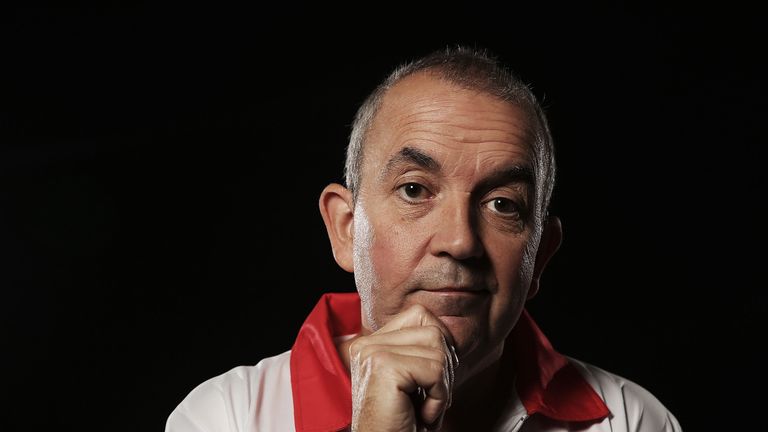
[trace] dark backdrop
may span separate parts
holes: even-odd
[[[511,65],[545,102],[558,148],[559,175],[553,208],[564,222],[564,244],[545,275],[541,293],[528,307],[559,350],[630,378],[657,394],[688,430],[740,429],[759,415],[760,400],[745,395],[766,384],[761,369],[764,337],[756,321],[766,313],[765,279],[757,277],[765,256],[758,215],[764,208],[765,83],[764,40],[754,12],[605,4],[562,10],[511,5],[506,8],[414,10],[392,6],[345,19],[350,10],[324,10],[287,4],[276,9],[147,5],[138,7],[112,2],[105,6],[17,8],[3,20],[2,141],[0,152],[0,268],[3,361],[1,430],[161,430],[168,414],[194,386],[237,365],[247,365],[290,348],[297,329],[322,292],[352,290],[352,277],[335,266],[317,207],[318,194],[327,183],[340,180],[349,125],[360,101],[396,64],[451,43],[488,47]]]

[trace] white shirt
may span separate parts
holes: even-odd
[[[303,326],[293,350],[261,360],[256,366],[240,366],[202,383],[189,394],[170,415],[166,424],[166,432],[256,432],[289,431],[312,432],[345,430],[351,417],[348,374],[341,374],[339,356],[327,348],[334,346],[333,338],[355,327],[354,321],[345,320],[356,315],[359,322],[359,299],[353,294],[327,294],[321,300]],[[654,396],[637,384],[599,368],[559,354],[554,351],[527,314],[522,315],[516,338],[537,353],[533,355],[537,369],[554,371],[550,377],[545,372],[516,386],[515,397],[508,401],[503,415],[494,427],[492,432],[543,431],[636,432],[681,431],[678,421]],[[517,360],[525,366],[526,360],[517,355]],[[551,391],[565,388],[569,391],[555,393]],[[301,402],[294,401],[294,394],[300,395]],[[292,367],[302,370],[292,374]],[[532,376],[518,373],[520,377]]]

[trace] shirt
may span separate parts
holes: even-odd
[[[256,366],[240,366],[209,380],[192,390],[171,414],[166,423],[166,432],[256,432],[287,431],[310,432],[340,431],[350,427],[352,412],[350,375],[337,354],[335,341],[340,337],[350,337],[358,333],[361,325],[360,300],[356,293],[324,294],[302,326],[291,350],[262,360]],[[635,432],[681,431],[678,421],[653,395],[637,384],[594,366],[560,354],[555,350],[527,312],[523,312],[518,322],[506,340],[502,364],[513,355],[515,362],[508,361],[514,371],[514,397],[504,403],[506,409],[494,427],[494,432],[541,431],[590,431]]]

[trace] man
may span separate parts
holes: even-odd
[[[652,395],[634,383],[555,352],[523,307],[526,300],[536,295],[543,270],[561,243],[561,222],[547,211],[554,183],[555,167],[552,142],[544,114],[530,90],[497,62],[482,53],[460,48],[432,54],[398,69],[368,97],[356,116],[348,149],[345,186],[332,183],[322,192],[319,203],[337,264],[354,275],[358,294],[330,294],[323,297],[305,322],[291,351],[261,361],[254,367],[239,367],[198,386],[169,417],[166,432],[239,431],[405,431],[422,430],[461,431],[639,431],[680,430],[677,420]]]

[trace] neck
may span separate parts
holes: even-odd
[[[478,364],[454,389],[453,402],[444,419],[441,432],[476,430],[490,430],[499,417],[506,401],[507,401],[513,388],[510,383],[508,365],[502,365],[501,360],[503,345],[496,352],[488,356],[486,362]]]

